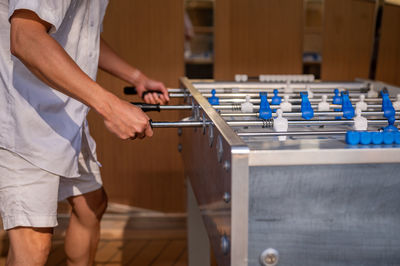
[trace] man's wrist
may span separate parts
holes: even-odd
[[[96,95],[91,105],[93,105],[91,107],[97,112],[105,119],[111,115],[112,111],[112,103],[120,99],[118,97],[104,89],[99,86],[98,91],[93,95]]]
[[[142,74],[139,70],[135,70],[132,74],[132,80],[135,82],[137,82]]]
[[[137,86],[138,85],[144,83],[142,82],[148,78],[141,72],[141,71],[136,69],[130,74],[129,81],[132,84]]]

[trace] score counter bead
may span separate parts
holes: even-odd
[[[382,132],[372,132],[372,143],[378,145],[383,143],[383,136]]]
[[[389,144],[393,144],[394,140],[394,136],[393,132],[382,132],[383,138],[383,143],[389,145]]]
[[[394,132],[394,140],[395,144],[396,144],[400,145],[400,132],[398,131],[399,132]]]
[[[346,136],[346,143],[351,145],[355,145],[359,144],[360,140],[360,133],[356,131],[347,131]]]
[[[360,143],[364,145],[368,145],[371,144],[372,140],[372,133],[367,131],[363,131],[361,132],[360,133]]]
[[[236,82],[246,82],[248,79],[248,75],[244,74],[236,74],[235,77],[234,76]]]

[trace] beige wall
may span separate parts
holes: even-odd
[[[322,80],[353,80],[356,78],[368,78],[369,76],[371,58],[372,54],[376,7],[374,2],[365,0],[325,0],[324,15],[323,42],[323,47],[321,73]]]
[[[400,6],[385,4],[383,11],[383,15],[381,35],[379,46],[378,58],[377,71],[376,79],[396,85],[400,87]]]
[[[251,76],[262,74],[302,74],[302,68],[303,20],[304,15],[303,4],[303,0],[216,0],[215,5],[215,64],[214,77],[217,79],[228,80],[232,80],[235,74],[247,74]]]

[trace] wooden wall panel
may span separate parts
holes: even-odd
[[[240,73],[256,76],[260,74],[302,74],[302,68],[303,18],[304,13],[302,0],[217,0],[215,6],[215,59],[214,78],[221,80],[232,80],[235,74]]]
[[[105,129],[103,122],[97,114],[91,112],[89,118],[92,134],[98,143],[98,156],[103,165],[102,170],[103,180],[111,201],[135,206],[163,211],[183,211],[185,198],[183,172],[183,168],[180,154],[177,150],[178,140],[177,131],[173,129],[163,129],[155,130],[154,136],[150,139],[130,141],[121,141]],[[183,46],[183,0],[120,0],[110,2],[104,22],[104,29],[103,36],[110,45],[129,62],[140,69],[149,76],[162,81],[168,86],[173,87],[178,86],[178,78],[184,75]],[[126,84],[101,71],[97,77],[100,84],[116,93],[120,97],[131,100],[135,98],[123,95],[123,88]],[[167,112],[148,114],[154,121],[161,120],[177,120],[183,117],[181,113]]]
[[[361,0],[325,0],[324,14],[323,49],[321,71],[321,78],[324,80],[353,80],[358,77],[361,78],[368,78],[369,74],[373,45],[373,40],[375,20],[375,10],[376,6],[373,1]]]
[[[389,83],[400,86],[400,6],[386,4],[383,10],[383,14],[381,30],[381,36],[379,46],[378,59],[376,79]]]

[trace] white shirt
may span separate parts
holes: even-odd
[[[15,57],[10,54],[10,28],[9,19],[16,9],[25,9],[32,10],[43,20],[51,24],[52,28],[49,33],[66,51],[85,73],[95,80],[98,66],[100,35],[102,22],[108,2],[108,0],[0,0],[0,146],[16,153],[38,167],[58,175],[69,177],[79,177],[77,163],[82,141],[82,134],[85,134],[95,160],[95,144],[89,133],[86,118],[89,108],[85,105],[74,99],[47,86],[37,78]]]

